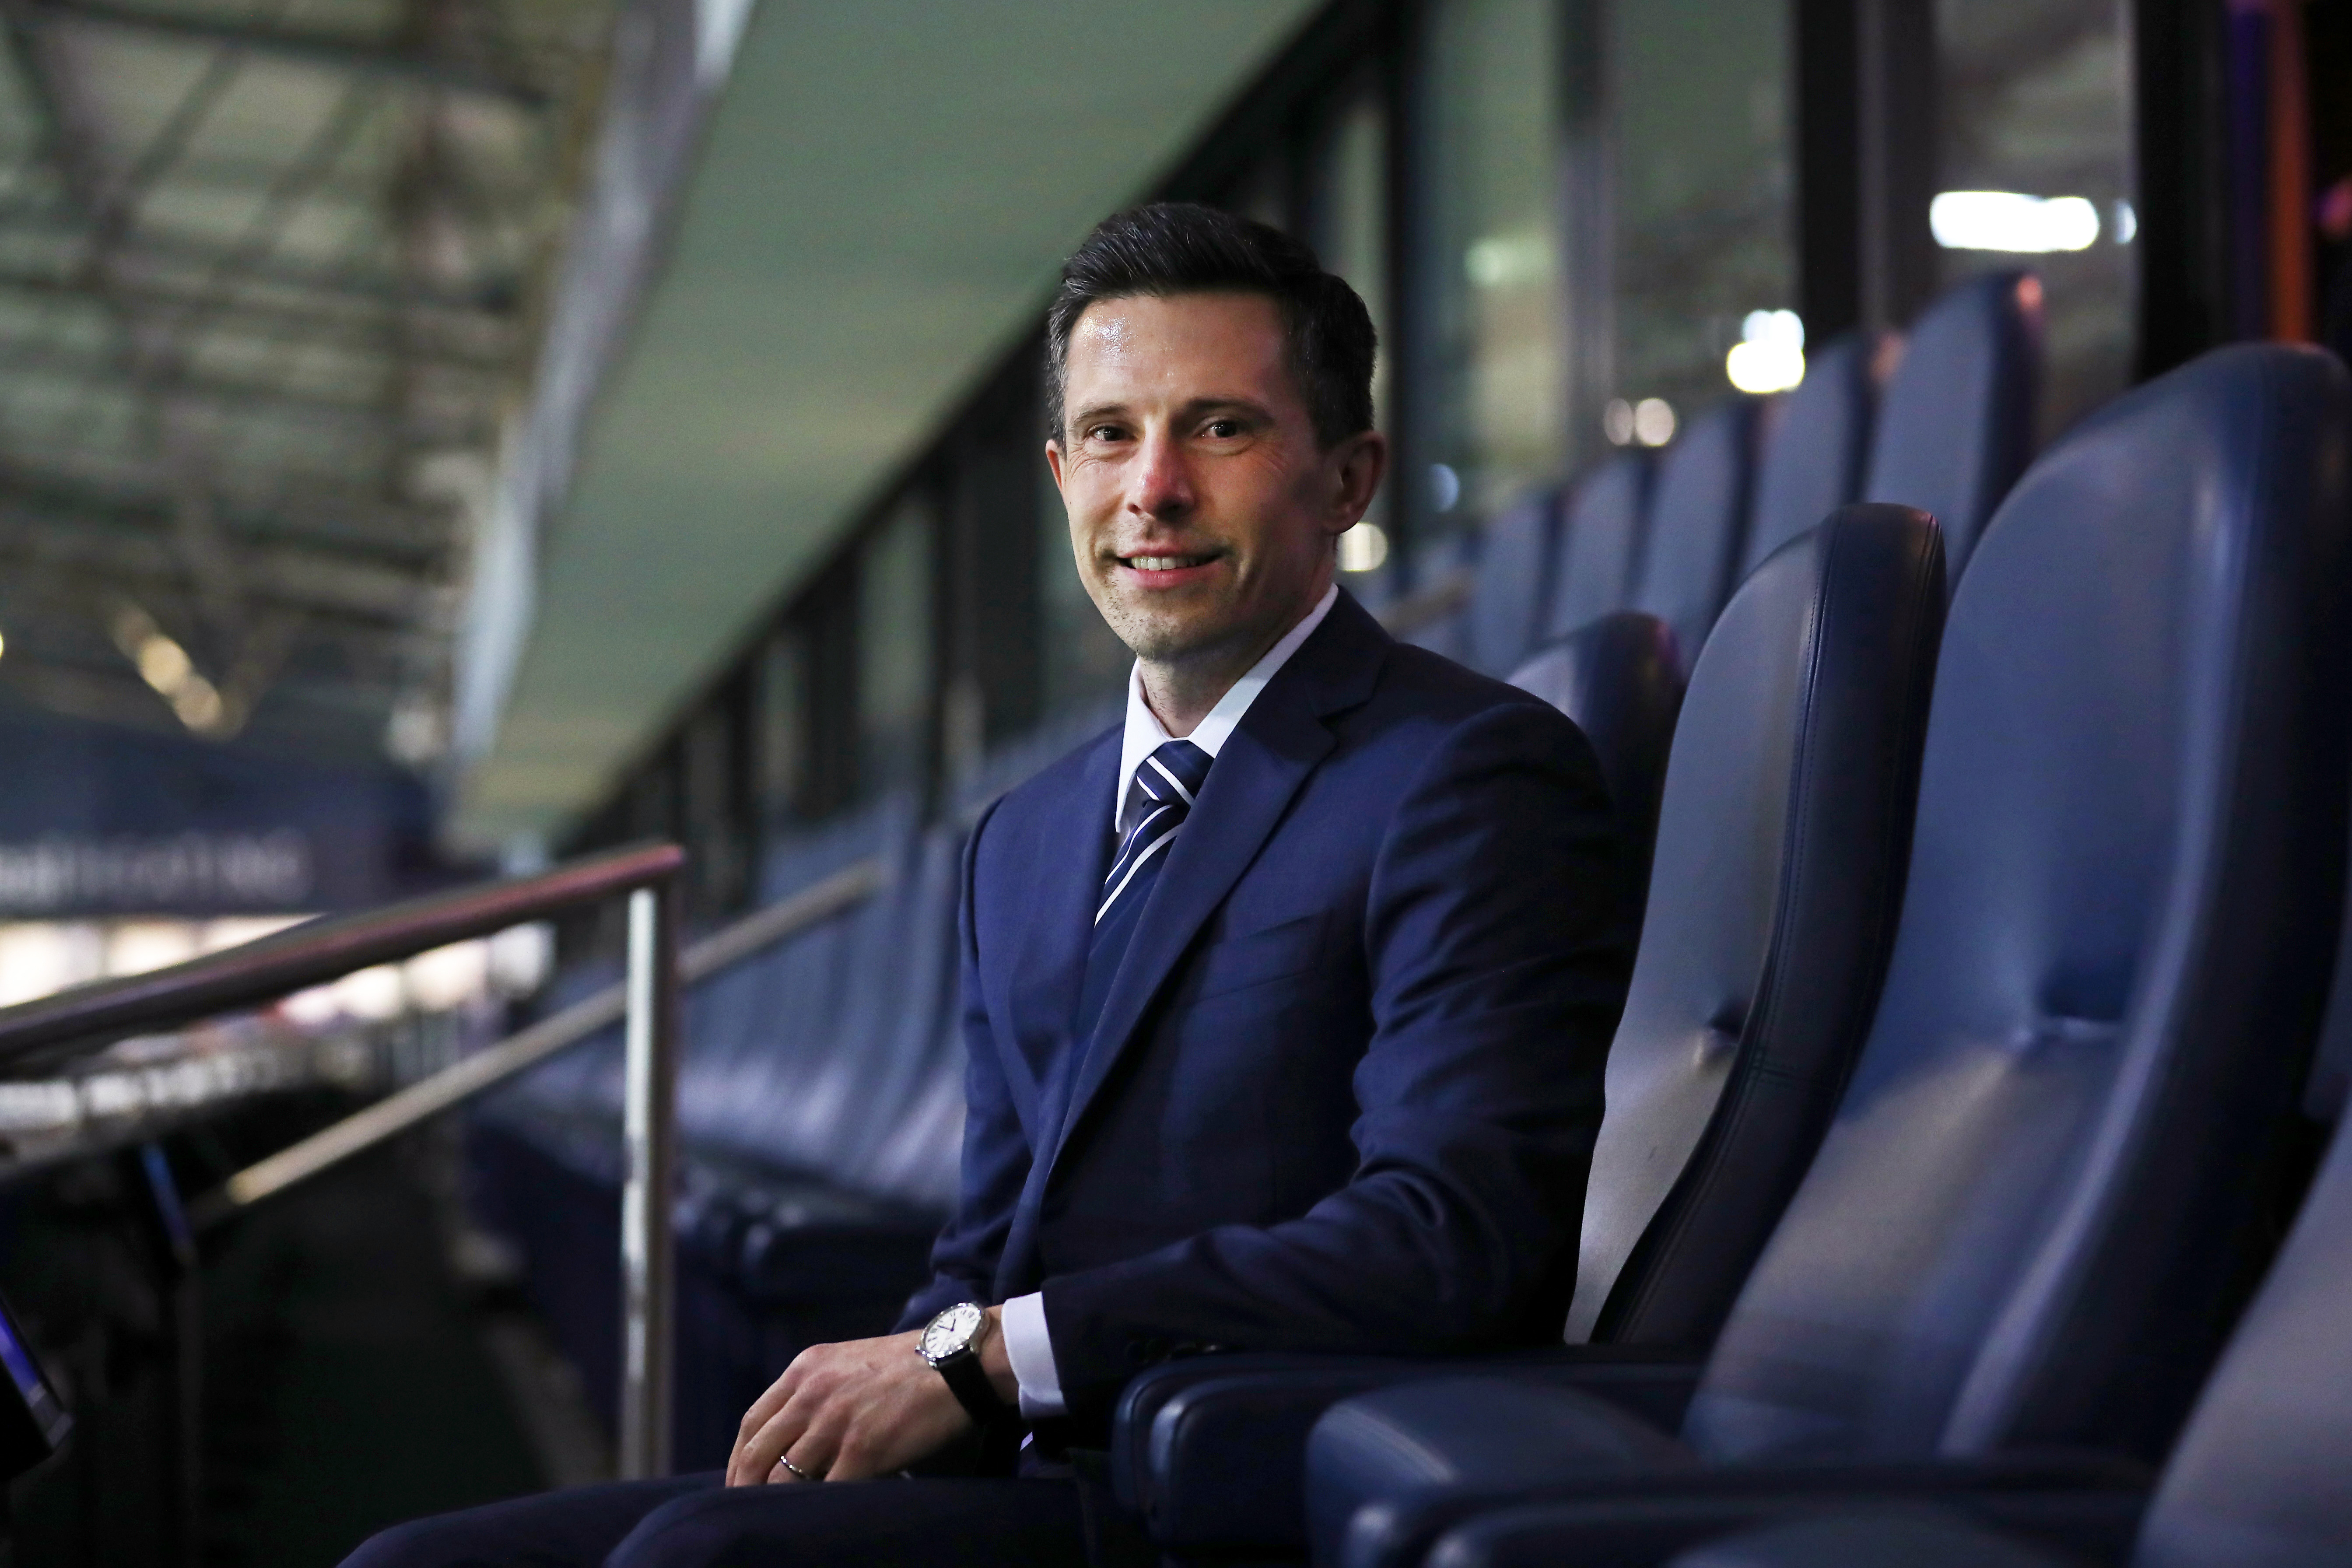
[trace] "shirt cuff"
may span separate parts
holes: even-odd
[[[1060,1416],[1066,1413],[1046,1321],[1042,1293],[1033,1293],[1010,1299],[1002,1305],[1001,1324],[1009,1360],[1018,1385],[1020,1414],[1028,1421]]]

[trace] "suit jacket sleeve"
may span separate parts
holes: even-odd
[[[1265,1226],[1224,1226],[1123,1262],[1047,1279],[1043,1293],[1062,1385],[1074,1416],[1099,1420],[1134,1372],[1173,1352],[1210,1347],[1364,1353],[1444,1353],[1556,1339],[1572,1287],[1584,1184],[1601,1110],[1602,1067],[1624,998],[1630,962],[1622,927],[1622,857],[1598,766],[1580,731],[1551,709],[1529,701],[1486,709],[1446,733],[1393,812],[1377,855],[1362,927],[1374,1032],[1352,1079],[1360,1113],[1350,1131],[1360,1160],[1349,1183],[1296,1219]]]
[[[931,1280],[908,1300],[895,1332],[917,1327],[948,1306],[968,1300],[989,1303],[997,1265],[1031,1163],[1030,1149],[996,1050],[992,1047],[980,984],[972,906],[973,866],[992,806],[975,827],[965,847],[959,920],[959,1025],[966,1047],[966,1114],[961,1161],[961,1188],[958,1207],[933,1247]]]

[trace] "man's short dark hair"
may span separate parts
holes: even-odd
[[[1053,435],[1062,438],[1069,339],[1080,316],[1091,304],[1115,299],[1212,293],[1252,293],[1274,300],[1285,323],[1288,360],[1308,406],[1318,443],[1325,447],[1373,426],[1371,380],[1378,341],[1363,300],[1344,280],[1325,270],[1309,247],[1269,226],[1202,205],[1159,202],[1122,212],[1100,224],[1066,264],[1048,316],[1048,413]]]

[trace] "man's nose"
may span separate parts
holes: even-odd
[[[1131,511],[1157,520],[1176,521],[1192,510],[1196,500],[1191,475],[1180,444],[1165,432],[1148,432],[1141,443],[1129,502]]]

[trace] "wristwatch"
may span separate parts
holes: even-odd
[[[923,1330],[917,1343],[918,1353],[945,1379],[950,1390],[977,1423],[984,1427],[1003,1415],[1007,1407],[981,1365],[980,1348],[994,1326],[986,1310],[976,1303],[965,1302],[949,1307],[936,1315]]]

